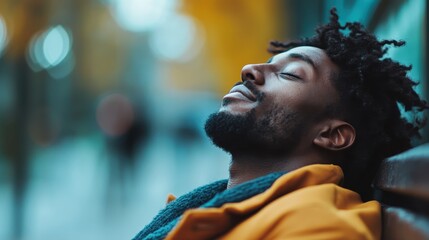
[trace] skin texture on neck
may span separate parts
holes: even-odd
[[[286,156],[268,156],[239,154],[233,155],[231,161],[229,169],[228,189],[250,180],[275,172],[287,172],[292,171],[310,164],[332,163],[334,159],[332,155],[320,150],[315,149],[305,152],[298,153]]]

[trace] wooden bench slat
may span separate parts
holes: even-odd
[[[390,207],[385,207],[383,213],[383,229],[382,238],[388,240],[402,240],[406,239],[419,240],[429,240],[429,218],[423,215],[416,214],[412,212],[402,208]]]
[[[424,144],[394,156],[383,161],[381,165],[374,183],[375,188],[382,190],[419,198],[429,200],[429,144]]]

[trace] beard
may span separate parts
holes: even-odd
[[[284,155],[289,153],[294,150],[300,139],[299,139],[303,130],[303,119],[299,119],[298,114],[278,106],[273,106],[264,116],[257,118],[254,109],[242,115],[236,115],[226,112],[220,112],[211,114],[205,124],[205,132],[215,145],[233,155],[238,154],[248,154],[270,156]]]

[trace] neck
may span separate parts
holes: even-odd
[[[262,155],[257,155],[236,154],[232,155],[229,171],[229,175],[228,188],[231,188],[237,185],[253,179],[259,177],[275,172],[288,172],[310,164],[323,163],[328,163],[322,156],[321,154],[308,153],[301,155],[270,156]]]

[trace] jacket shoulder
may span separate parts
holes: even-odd
[[[278,198],[265,206],[259,211],[251,217],[242,222],[225,235],[225,239],[256,239],[259,237],[266,239],[379,239],[381,224],[380,205],[375,201],[363,203],[357,193],[340,187],[334,184],[322,184],[303,188]]]

